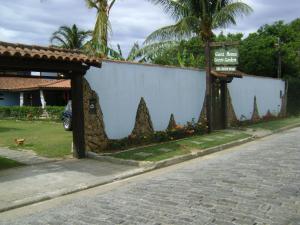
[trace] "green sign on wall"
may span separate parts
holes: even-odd
[[[238,63],[239,53],[237,48],[227,48],[229,49],[223,48],[221,48],[214,51],[214,64],[217,66],[234,66],[238,65]]]

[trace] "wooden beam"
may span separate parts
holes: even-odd
[[[69,62],[53,60],[43,59],[38,59],[14,57],[10,57],[0,56],[0,70],[3,71],[27,71],[50,72],[73,73],[82,73],[84,74],[88,69],[90,67],[79,62]]]
[[[225,42],[212,42],[210,43],[210,47],[215,47],[230,46],[236,46],[240,44],[240,42],[238,41],[232,41],[228,42],[229,41]]]
[[[63,80],[69,79],[69,77],[67,78],[68,77],[52,76],[40,76],[26,75],[22,75],[6,74],[1,74],[0,72],[0,77],[8,77],[23,78],[39,79],[48,79]]]
[[[72,97],[72,116],[73,138],[73,153],[74,157],[79,158],[84,158],[86,157],[85,148],[84,127],[84,120],[83,99],[83,78],[84,74],[72,74],[71,84],[72,90],[71,89]]]

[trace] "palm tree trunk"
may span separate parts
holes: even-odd
[[[101,19],[103,19],[103,24],[101,32],[101,37],[100,37],[102,44],[105,47],[103,48],[107,48],[108,40],[108,28],[109,24],[108,17],[108,7],[107,2],[108,1],[104,0],[100,6],[100,11]]]
[[[211,57],[210,40],[206,40],[205,43],[205,50],[206,68],[206,94],[205,99],[206,97],[206,115],[207,119],[208,133],[209,133],[213,130],[212,123],[213,118],[212,113],[212,88],[211,69]]]

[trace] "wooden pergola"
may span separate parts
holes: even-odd
[[[73,153],[75,158],[83,158],[86,156],[85,151],[84,126],[83,95],[83,85],[82,87],[83,78],[90,66],[101,67],[101,58],[90,57],[79,51],[67,50],[57,48],[36,46],[20,44],[15,44],[3,42],[0,42],[0,72],[13,71],[26,71],[49,72],[55,72],[64,74],[64,79],[71,79],[72,107],[73,145]],[[38,78],[53,78],[53,77],[40,77]],[[33,76],[22,76],[25,77],[35,77]]]

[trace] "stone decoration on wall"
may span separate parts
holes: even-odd
[[[135,124],[132,134],[138,136],[152,135],[154,132],[153,125],[151,119],[150,114],[145,101],[143,97],[142,97],[139,104],[136,116]]]
[[[206,98],[205,96],[203,103],[202,109],[200,113],[199,120],[198,118],[198,123],[202,123],[202,124],[206,122],[207,121],[206,110]]]
[[[253,113],[251,119],[252,122],[256,122],[260,120],[260,118],[258,110],[257,101],[256,96],[254,96],[254,100]]]
[[[281,98],[281,109],[279,115],[281,117],[286,117],[287,115],[287,91],[288,93],[287,82],[286,84],[285,92],[284,94]]]
[[[227,104],[226,103],[227,109],[227,125],[228,127],[236,125],[238,122],[238,120],[235,112],[234,109],[232,102],[231,96],[229,91],[227,88],[227,100],[226,98]]]
[[[100,152],[106,149],[108,144],[108,138],[105,131],[105,127],[103,119],[103,115],[101,109],[98,96],[95,91],[92,90],[88,82],[83,78],[83,93],[84,115],[85,143],[87,151]],[[91,100],[93,100],[93,106],[96,107],[91,110],[90,105]]]
[[[169,123],[167,129],[167,130],[171,130],[175,129],[177,125],[173,114],[171,114]]]

